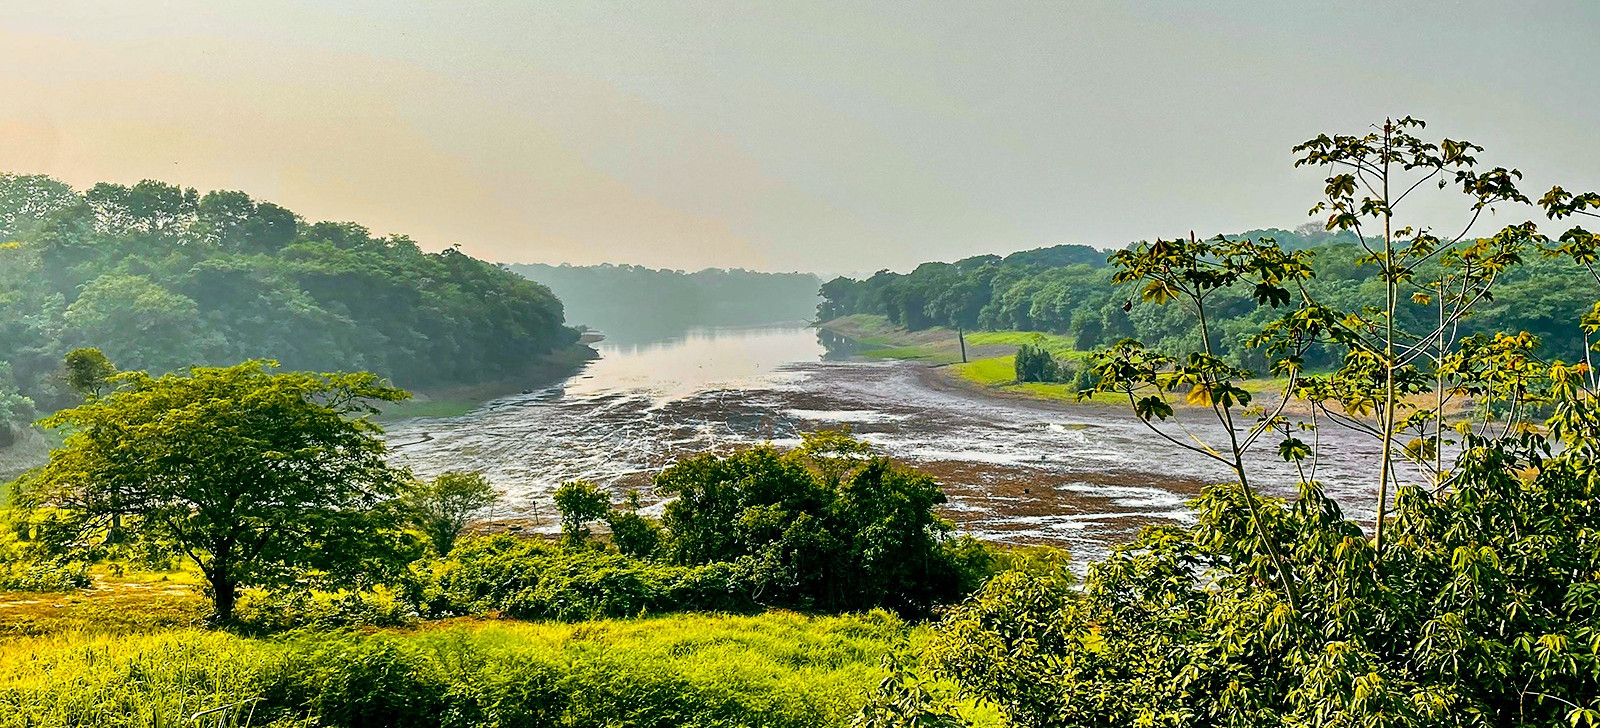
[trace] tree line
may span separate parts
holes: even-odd
[[[977,256],[950,263],[928,261],[907,274],[884,270],[864,279],[838,277],[822,285],[818,317],[824,321],[851,314],[875,314],[914,331],[939,326],[972,330],[1019,330],[1068,335],[1079,351],[1090,351],[1131,337],[1164,352],[1202,349],[1198,327],[1177,309],[1146,303],[1132,284],[1116,282],[1105,252],[1081,245],[1062,245],[999,256]],[[1569,260],[1532,255],[1501,274],[1494,290],[1471,315],[1456,322],[1459,335],[1521,330],[1540,338],[1545,355],[1581,361],[1586,346],[1583,332],[1573,324],[1600,298],[1600,283]],[[1312,222],[1293,230],[1270,228],[1223,236],[1229,240],[1272,240],[1285,251],[1305,251],[1316,259],[1316,276],[1305,284],[1318,299],[1345,311],[1384,303],[1384,281],[1354,232],[1326,229]],[[1272,316],[1254,304],[1249,291],[1221,290],[1211,302],[1211,344],[1218,355],[1261,369],[1268,361],[1247,342]],[[1395,308],[1397,322],[1415,329],[1438,317],[1435,304],[1406,297]],[[1318,369],[1336,365],[1343,347],[1318,345],[1305,352],[1309,365]],[[1441,271],[1438,260],[1421,261],[1419,274],[1437,278]]]
[[[199,364],[226,364],[268,356],[295,370],[369,370],[410,388],[431,388],[488,381],[524,372],[533,360],[576,341],[577,333],[564,325],[563,306],[548,288],[452,248],[430,254],[405,235],[380,236],[355,223],[311,222],[289,210],[233,190],[207,192],[149,180],[129,186],[102,182],[82,192],[46,176],[0,174],[0,420],[25,420],[76,401],[60,374],[62,358],[74,348],[98,347],[119,367],[157,374]]]

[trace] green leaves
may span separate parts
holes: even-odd
[[[1161,420],[1165,420],[1173,416],[1173,409],[1163,398],[1154,395],[1141,398],[1134,403],[1134,414],[1143,420],[1148,421],[1153,418]]]
[[[1600,704],[1600,628],[1596,627],[1600,566],[1600,485],[1591,456],[1543,456],[1536,445],[1491,447],[1480,438],[1469,444],[1453,490],[1436,496],[1415,487],[1403,489],[1395,507],[1391,545],[1380,562],[1360,523],[1345,519],[1315,484],[1306,485],[1294,502],[1254,498],[1261,519],[1246,516],[1250,495],[1234,484],[1209,487],[1194,503],[1198,522],[1191,528],[1154,527],[1090,568],[1083,588],[1015,572],[998,577],[940,625],[929,660],[964,690],[1000,705],[1019,726],[1132,725],[1151,715],[1175,716],[1174,725],[1346,725],[1424,726],[1555,725]],[[1298,613],[1285,604],[1259,539],[1263,533],[1275,544],[1302,591]],[[1529,477],[1515,475],[1535,461],[1540,469]],[[1281,449],[1300,452],[1289,437]]]
[[[1290,436],[1281,441],[1278,447],[1278,454],[1284,461],[1299,461],[1308,458],[1312,453],[1311,447],[1298,438]]]
[[[69,426],[74,431],[31,483],[25,501],[29,506],[55,508],[72,523],[68,546],[82,546],[101,538],[117,517],[132,537],[180,547],[199,567],[210,585],[218,620],[227,621],[239,586],[287,584],[312,575],[335,583],[374,578],[415,556],[414,543],[397,532],[404,512],[398,499],[408,482],[404,473],[388,467],[379,428],[361,416],[376,401],[397,401],[409,395],[366,373],[279,373],[272,362],[253,361],[227,368],[200,368],[156,378],[139,371],[116,375],[117,390],[47,419],[51,427]]]

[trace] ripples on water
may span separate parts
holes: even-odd
[[[499,515],[534,518],[546,530],[555,529],[550,494],[563,481],[584,478],[622,492],[637,487],[649,503],[649,478],[684,455],[769,441],[782,445],[798,445],[800,432],[847,425],[883,453],[911,463],[937,476],[950,500],[946,513],[967,532],[1000,542],[1064,544],[1080,559],[1093,559],[1149,523],[1191,521],[1185,504],[1204,483],[1225,479],[1227,470],[1155,437],[1123,410],[1103,405],[1050,405],[983,396],[949,385],[925,363],[895,361],[822,361],[823,350],[812,329],[786,328],[697,330],[672,340],[639,345],[601,342],[601,358],[565,383],[528,394],[498,399],[463,417],[411,419],[393,424],[388,435],[398,460],[426,477],[451,469],[479,469],[509,496]],[[1369,471],[1378,448],[1347,433],[1328,431],[1319,476],[1354,516],[1370,518]],[[1263,442],[1255,459],[1262,491],[1285,496],[1294,494],[1294,470],[1272,457],[1275,444]],[[1202,438],[1221,436],[1223,430],[1194,416],[1190,429]]]

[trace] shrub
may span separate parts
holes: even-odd
[[[14,561],[0,564],[0,591],[45,592],[69,592],[87,588],[92,583],[84,563],[50,559]]]
[[[667,561],[684,566],[730,561],[746,566],[763,603],[791,608],[848,611],[888,608],[906,615],[923,615],[962,596],[963,576],[954,551],[945,547],[954,528],[933,511],[945,498],[932,477],[870,453],[866,445],[843,433],[806,434],[804,446],[786,453],[765,445],[723,457],[708,453],[683,460],[656,477],[657,491],[679,497],[667,506],[663,520],[667,536],[662,550]]]
[[[640,501],[637,491],[630,491],[627,502],[628,510],[612,509],[606,517],[607,523],[612,535],[612,543],[622,554],[642,558],[654,557],[662,544],[664,532],[658,523],[639,514]]]
[[[1061,379],[1060,366],[1048,350],[1041,345],[1033,343],[1021,345],[1015,356],[1014,363],[1016,381],[1020,383],[1027,382],[1055,382]]]
[[[394,590],[380,585],[368,590],[331,592],[305,589],[289,590],[248,590],[243,593],[236,608],[238,625],[252,630],[270,632],[306,627],[318,629],[332,629],[355,626],[380,627],[400,626],[415,623],[419,617],[415,606],[404,601]]]
[[[449,559],[416,565],[404,588],[407,600],[429,617],[500,612],[512,617],[571,621],[677,611],[747,611],[753,609],[752,586],[743,569],[727,563],[692,566],[676,566],[643,561],[622,554],[593,550],[568,551],[550,544],[503,535],[461,541]]]

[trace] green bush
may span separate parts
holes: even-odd
[[[657,492],[678,497],[665,508],[663,557],[679,566],[734,562],[746,568],[763,604],[790,608],[848,612],[886,607],[908,616],[928,616],[937,606],[958,600],[973,580],[964,576],[959,554],[947,546],[954,528],[933,510],[946,500],[932,477],[870,453],[869,447],[841,432],[807,433],[804,446],[785,453],[767,445],[724,456],[705,454],[685,459],[656,477]]]
[[[272,632],[298,628],[332,629],[352,626],[389,627],[413,624],[420,619],[415,606],[402,599],[393,589],[380,585],[368,590],[330,592],[314,590],[247,590],[242,594],[236,607],[236,619],[240,626],[250,630]]]
[[[1060,366],[1048,350],[1039,345],[1030,343],[1021,346],[1015,355],[1014,362],[1016,381],[1020,383],[1027,382],[1054,382],[1061,381]]]
[[[86,588],[92,584],[85,563],[47,559],[14,561],[0,564],[0,591],[45,592],[69,592]]]
[[[504,535],[462,540],[447,559],[415,565],[403,588],[406,598],[429,618],[497,611],[516,618],[570,621],[678,611],[749,611],[755,608],[752,585],[742,569],[726,562],[699,566],[674,566],[644,561],[616,553],[592,549],[566,550],[551,544]]]
[[[661,547],[665,532],[658,523],[639,514],[640,500],[637,491],[629,491],[626,510],[612,509],[606,517],[607,524],[611,531],[611,542],[622,554],[642,558],[654,557]]]

